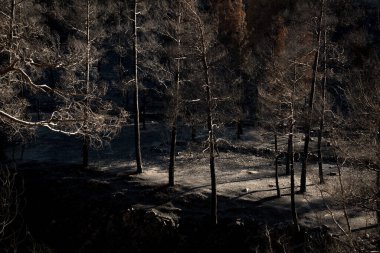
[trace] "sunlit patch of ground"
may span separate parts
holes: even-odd
[[[203,142],[191,143],[189,133],[180,131],[179,141],[188,144],[177,146],[175,177],[176,187],[171,190],[164,188],[168,181],[167,169],[169,162],[168,152],[169,148],[168,130],[159,124],[152,123],[142,133],[142,149],[144,168],[144,174],[134,175],[135,170],[132,126],[125,127],[119,138],[102,148],[91,152],[91,169],[106,172],[120,179],[114,186],[116,192],[131,192],[120,180],[126,179],[148,189],[154,189],[154,203],[149,203],[150,196],[146,193],[146,201],[136,204],[135,208],[155,208],[164,212],[174,212],[173,217],[177,218],[184,213],[191,215],[207,214],[209,210],[210,180],[208,153]],[[236,218],[247,217],[269,224],[291,222],[290,203],[290,177],[285,175],[285,167],[282,160],[279,169],[279,181],[282,197],[277,199],[274,175],[274,157],[259,157],[246,152],[223,150],[216,157],[216,170],[219,213],[221,217]],[[305,195],[296,194],[296,205],[301,224],[309,226],[328,225],[336,234],[347,230],[347,223],[342,209],[346,207],[351,229],[356,229],[376,224],[374,212],[360,207],[356,201],[367,194],[373,184],[374,176],[373,172],[360,172],[350,168],[342,168],[343,195],[341,189],[336,165],[325,164],[326,185],[318,185],[318,167],[311,163],[308,174],[308,189]],[[25,147],[24,160],[29,161],[71,163],[80,163],[81,141],[41,131],[40,137]],[[224,132],[224,140],[236,147],[251,147],[274,150],[273,134],[260,130],[246,129],[241,141],[235,139],[233,130]],[[286,145],[286,135],[279,136],[279,151],[284,150]],[[296,151],[302,145],[302,134],[297,134],[295,140]],[[298,191],[300,168],[300,164],[296,163],[296,183]],[[315,140],[311,145],[311,149],[315,149]]]

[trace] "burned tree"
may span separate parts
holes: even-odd
[[[81,39],[89,42],[87,29],[80,29],[74,26],[70,26],[73,32],[77,37],[73,36],[66,45],[67,47],[62,46],[59,36],[53,36],[47,27],[39,21],[38,17],[25,12],[37,9],[29,7],[30,1],[24,1],[19,3],[14,15],[19,15],[18,22],[30,22],[26,25],[17,25],[22,28],[13,31],[18,34],[14,38],[14,45],[2,53],[8,53],[12,55],[12,63],[0,67],[0,80],[1,86],[10,91],[2,94],[1,100],[13,102],[1,107],[0,114],[2,123],[19,133],[25,130],[26,133],[31,133],[38,127],[44,127],[55,132],[87,139],[89,146],[100,147],[104,141],[109,141],[117,134],[126,118],[126,114],[121,110],[119,117],[111,116],[107,113],[114,108],[111,103],[104,102],[101,98],[105,87],[101,85],[90,87],[89,74],[91,65],[90,60],[89,43],[83,43]],[[35,119],[24,112],[33,96],[43,96],[50,97],[53,104],[51,112],[44,113],[39,119]],[[41,75],[47,69],[55,69],[60,72],[61,77],[56,86],[51,87]],[[57,18],[63,21],[70,16],[72,10],[65,12],[56,6],[55,12]],[[80,12],[87,17],[91,11]],[[9,33],[9,30],[0,29],[2,33]],[[19,88],[29,92],[17,92]],[[9,81],[11,75],[11,86],[7,85]],[[80,64],[85,60],[86,64]],[[32,20],[27,21],[28,17]],[[85,23],[91,23],[81,20]],[[11,131],[7,132],[12,135]],[[81,7],[86,8],[86,5]]]

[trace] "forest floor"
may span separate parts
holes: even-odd
[[[169,161],[169,130],[157,123],[152,121],[142,133],[142,151],[145,171],[141,174],[135,174],[135,164],[133,160],[133,128],[129,125],[112,144],[100,150],[91,152],[91,170],[98,172],[95,177],[85,176],[92,184],[110,187],[113,196],[127,196],[132,207],[136,209],[153,209],[165,216],[169,216],[176,221],[190,217],[200,217],[207,216],[209,212],[210,180],[208,161],[208,154],[201,141],[188,143],[190,137],[188,128],[179,132],[175,177],[176,186],[172,189],[167,188],[168,176],[167,169]],[[274,149],[273,135],[261,129],[247,128],[239,141],[235,138],[234,129],[226,129],[217,133],[224,138],[219,143],[226,143],[234,149],[222,148],[216,158],[216,169],[219,218],[237,220],[251,219],[263,224],[274,225],[291,223],[290,198],[290,177],[285,175],[285,162],[280,163],[279,172],[279,181],[282,197],[277,199],[274,174],[274,159],[271,155],[259,156],[246,152],[239,152],[238,148]],[[318,169],[317,164],[311,163],[308,170],[307,193],[296,195],[296,206],[300,224],[309,227],[326,226],[335,234],[341,234],[348,229],[343,211],[346,206],[351,229],[360,229],[374,225],[376,221],[375,214],[370,211],[365,211],[346,199],[346,194],[361,190],[354,187],[362,183],[368,185],[375,179],[370,172],[356,171],[346,167],[342,167],[342,183],[345,191],[342,195],[336,164],[324,164],[325,184],[319,186]],[[22,164],[80,164],[81,142],[77,140],[41,131],[35,141],[25,147]],[[296,161],[295,166],[297,190],[300,176],[300,163]],[[302,141],[300,133],[295,139],[296,150],[301,148]],[[285,148],[286,136],[279,136],[280,150]],[[199,131],[199,139],[204,139],[204,132]],[[15,152],[16,158],[21,155],[18,148]],[[73,175],[61,175],[64,178]],[[362,233],[366,234],[368,230],[364,229]],[[311,145],[315,147],[315,140]]]

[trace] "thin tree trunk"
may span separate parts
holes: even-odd
[[[142,99],[142,121],[143,125],[142,129],[145,130],[146,130],[146,92],[143,91],[142,94],[143,92]]]
[[[181,56],[177,55],[176,62],[176,69],[175,81],[174,104],[174,115],[172,124],[171,139],[170,157],[169,172],[169,186],[173,187],[175,183],[174,178],[175,163],[176,143],[177,133],[177,129],[178,105],[179,107],[178,101],[180,81],[180,68],[181,68],[180,64]],[[178,16],[177,21],[176,34],[178,37],[176,41],[177,41],[177,50],[178,54],[180,54],[181,50],[181,39],[179,36],[180,31],[179,31],[181,24],[181,5],[182,4],[178,3]]]
[[[13,55],[13,49],[14,31],[14,24],[16,13],[16,1],[14,0],[12,0],[11,3],[10,17],[9,24],[9,42],[8,40],[9,46],[8,44],[9,52],[9,56],[8,61],[9,65],[11,65],[13,60],[12,53]],[[11,73],[9,73],[8,76],[8,82],[10,85],[11,79]]]
[[[0,162],[3,161],[5,161],[7,158],[5,150],[6,142],[6,137],[1,131],[0,134]]]
[[[242,126],[241,119],[238,119],[237,123],[237,127],[236,131],[237,129],[236,135],[237,133],[237,139],[240,140],[241,138],[242,133],[243,135],[243,130]]]
[[[321,112],[319,128],[318,139],[318,158],[319,174],[320,184],[324,184],[323,169],[323,164],[322,149],[321,145],[324,126],[324,122],[325,104],[326,91],[327,75],[327,31],[325,28],[324,33],[324,78],[323,80],[321,94],[322,92],[322,101]]]
[[[85,125],[87,124],[88,116],[89,98],[88,98],[90,91],[90,51],[91,47],[90,34],[90,4],[89,0],[87,0],[87,4],[86,27],[86,76],[86,95],[85,102],[86,106],[84,114],[85,114],[84,121],[85,119]],[[89,164],[89,138],[87,134],[87,132],[84,137],[82,149],[83,167],[87,168]]]
[[[376,211],[377,223],[379,227],[380,225],[380,170],[379,166],[377,166],[376,171],[376,186],[377,190],[376,199]]]
[[[175,183],[174,180],[175,159],[176,141],[177,128],[176,127],[176,121],[174,121],[172,126],[171,135],[171,143],[170,154],[169,173],[169,186],[172,187],[173,187]]]
[[[342,204],[343,211],[346,223],[348,230],[348,234],[350,235],[350,239],[352,239],[351,236],[352,231],[347,211],[345,193],[343,184],[342,179],[341,165],[339,163],[339,159],[337,156],[337,161],[338,177],[339,181],[340,189]]]
[[[202,52],[202,60],[204,75],[206,86],[207,113],[207,125],[209,134],[208,138],[209,146],[209,162],[210,166],[211,186],[212,193],[211,194],[211,223],[215,225],[217,224],[217,194],[216,183],[215,160],[215,156],[214,152],[215,150],[214,133],[213,128],[212,105],[212,94],[210,78],[209,69],[206,53],[206,47],[205,42],[204,33],[201,21],[199,20],[200,29],[201,34]]]
[[[275,138],[275,177],[276,185],[277,197],[281,198],[281,195],[279,183],[278,165],[278,142],[277,133],[276,131],[274,136]]]
[[[290,166],[291,162],[291,158],[294,163],[293,144],[293,135],[290,134],[290,131],[288,135],[287,150],[287,155],[286,160],[287,164],[286,165],[286,175],[290,175],[291,173]],[[294,118],[294,110],[293,105],[294,101],[295,85],[296,81],[297,83],[297,65],[295,62],[294,67],[294,73],[293,89],[291,97],[291,117],[290,124],[293,124]],[[292,125],[288,125],[291,127],[288,129],[293,129],[293,127]]]
[[[16,1],[14,0],[12,0],[11,3],[10,17],[9,24],[9,42],[8,40],[9,45],[8,46],[10,51],[9,54],[9,65],[13,64],[12,63],[13,57],[12,58],[13,50],[14,31],[14,24],[16,13]],[[10,78],[9,79],[8,81],[10,82]],[[10,77],[10,73],[9,76]]]
[[[321,0],[321,6],[319,18],[318,29],[318,38],[317,49],[314,57],[313,70],[313,76],[311,85],[309,101],[307,113],[307,122],[305,128],[305,138],[302,163],[301,176],[301,181],[300,192],[305,194],[306,190],[306,178],[308,158],[309,146],[311,130],[312,118],[313,117],[314,101],[315,89],[317,81],[317,77],[319,61],[319,57],[320,53],[322,22],[324,11],[324,4],[325,0]]]
[[[215,156],[214,151],[215,147],[214,138],[213,124],[211,104],[212,103],[211,98],[211,89],[209,79],[207,60],[206,56],[204,54],[204,67],[206,67],[205,72],[206,81],[207,85],[206,89],[207,99],[208,108],[207,109],[207,123],[209,134],[209,152],[210,166],[211,186],[212,190],[211,201],[211,220],[212,224],[217,224],[217,194],[216,183],[215,160]]]
[[[294,121],[292,116],[289,134],[289,143],[291,143],[289,153],[290,172],[291,180],[291,211],[293,223],[296,228],[298,228],[298,219],[295,202],[295,188],[294,169],[294,160],[293,141]]]
[[[212,110],[213,112],[212,103],[212,93],[209,68],[207,56],[205,32],[204,31],[204,24],[197,12],[194,10],[192,8],[188,2],[185,1],[183,2],[189,6],[189,10],[193,13],[197,23],[200,34],[201,52],[201,59],[203,70],[204,79],[206,91],[207,113],[207,124],[209,136],[208,135],[209,155],[210,174],[211,180],[211,224],[217,225],[218,221],[217,212],[217,192],[216,183],[215,160],[215,143],[213,125],[213,119]]]
[[[290,137],[290,135],[288,135],[287,148],[286,163],[286,174],[287,176],[290,175],[290,147],[293,145],[292,140]]]
[[[118,73],[118,81],[120,89],[122,89],[123,91],[123,95],[125,96],[126,100],[126,104],[125,109],[127,109],[128,94],[126,94],[124,93],[123,81],[124,77],[123,72],[123,60],[122,53],[119,53],[118,56],[118,66],[119,64]],[[122,8],[121,1],[118,1],[118,12],[119,10],[118,19],[118,29],[120,29],[118,33],[118,47],[121,48],[122,46],[122,40],[120,32],[121,28],[122,18]]]
[[[288,144],[288,158],[290,174],[291,188],[291,212],[293,223],[293,224],[297,230],[299,232],[298,219],[295,202],[295,182],[294,173],[294,152],[293,137],[295,121],[294,116],[294,100],[295,90],[297,79],[297,66],[295,63],[294,68],[294,75],[293,88],[291,96],[291,101],[289,129]]]
[[[134,107],[135,115],[134,119],[135,141],[135,153],[136,159],[137,173],[141,173],[143,172],[141,155],[141,151],[140,128],[140,120],[139,99],[139,95],[138,72],[138,57],[137,46],[138,42],[137,31],[137,14],[138,16],[137,7],[137,0],[135,0],[134,3],[134,28],[133,26],[134,32],[134,41],[133,45],[134,61],[135,88],[134,95]]]
[[[380,122],[378,123],[377,140],[377,160],[378,158],[376,169],[376,178],[377,176],[376,185],[377,189],[376,204],[376,212],[377,222],[379,226],[380,224]],[[380,229],[379,232],[380,234]]]
[[[196,126],[195,128],[194,124],[192,124],[191,129],[191,139],[194,143],[196,140]]]
[[[89,164],[89,141],[88,136],[85,136],[83,140],[82,152],[83,166],[85,168],[87,168]]]

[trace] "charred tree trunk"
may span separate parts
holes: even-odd
[[[6,137],[1,131],[0,133],[0,164],[1,162],[1,161],[5,161],[7,158],[5,150],[6,144]]]
[[[290,135],[288,135],[287,147],[286,164],[286,174],[287,176],[290,175],[290,150],[292,145],[293,147],[292,139]]]
[[[89,163],[89,141],[88,136],[85,136],[83,142],[82,151],[83,167],[86,168],[88,167]]]
[[[379,166],[377,166],[376,171],[376,186],[377,190],[376,199],[376,213],[377,223],[379,227],[380,225],[380,170]]]
[[[87,4],[86,27],[86,96],[85,100],[86,106],[84,114],[85,114],[85,125],[87,124],[88,116],[88,112],[89,104],[90,102],[88,97],[90,92],[90,51],[91,47],[90,32],[90,4],[89,0],[87,0]],[[82,149],[83,167],[87,168],[89,164],[89,138],[87,134],[87,132],[84,137]]]
[[[298,229],[298,219],[295,202],[295,188],[294,169],[294,159],[293,140],[294,123],[293,114],[293,108],[292,110],[292,115],[290,127],[289,132],[289,143],[291,143],[289,151],[289,162],[291,181],[291,210],[292,218],[294,226]]]
[[[174,180],[175,159],[176,144],[176,140],[177,130],[176,121],[174,121],[172,126],[171,133],[171,141],[170,154],[169,173],[169,186],[172,187],[173,187],[175,183]]]
[[[137,23],[137,18],[138,14],[137,7],[137,0],[135,0],[134,3],[133,21],[134,23],[133,27],[134,37],[133,45],[134,63],[135,90],[134,91],[134,128],[135,134],[134,132],[135,146],[135,154],[137,170],[137,173],[141,173],[143,172],[141,155],[141,151],[140,128],[140,121],[139,98],[139,93],[138,70],[138,54],[137,47],[138,43],[137,28],[138,30]]]
[[[344,162],[340,161],[341,159],[337,156],[339,155],[335,154],[336,158],[336,163],[338,171],[338,178],[340,189],[341,201],[344,216],[348,231],[348,234],[350,238],[351,241],[352,237],[352,231],[351,227],[347,210],[347,202],[345,194],[345,191],[342,179],[342,171],[341,169],[344,164]]]
[[[318,143],[318,148],[317,146],[318,152],[318,160],[319,174],[320,184],[324,183],[323,171],[323,167],[322,146],[322,137],[324,128],[324,124],[325,104],[326,91],[327,75],[327,32],[325,28],[324,35],[324,75],[321,92],[322,94],[322,102],[320,120],[319,124]]]
[[[376,184],[377,190],[376,203],[376,212],[377,222],[380,227],[380,122],[378,123],[377,140],[377,157],[376,176],[377,177]],[[380,231],[379,232],[380,234]]]
[[[176,59],[176,66],[175,83],[174,98],[173,96],[174,102],[174,113],[172,125],[171,136],[170,160],[169,169],[169,187],[173,187],[175,183],[174,179],[175,161],[176,145],[177,131],[177,127],[178,109],[179,103],[178,99],[179,99],[180,73],[180,67],[181,69],[180,62],[181,58],[179,54]],[[181,15],[180,2],[178,6],[179,7],[178,14],[176,31],[176,35],[178,36],[180,32],[179,29],[181,25]],[[177,52],[180,53],[181,51],[181,39],[177,38]]]
[[[297,66],[295,63],[294,68],[294,74],[293,87],[291,96],[290,111],[289,127],[288,144],[288,160],[290,173],[291,189],[291,212],[293,223],[293,224],[297,230],[299,232],[298,219],[295,202],[295,188],[294,167],[294,152],[293,137],[295,121],[294,114],[294,102],[295,90],[297,79]]]
[[[207,108],[207,124],[209,135],[208,139],[209,145],[210,174],[211,178],[211,186],[212,190],[211,197],[211,220],[212,224],[217,225],[217,196],[216,183],[215,160],[215,156],[214,151],[215,147],[213,126],[212,107],[212,101],[210,81],[209,72],[209,68],[205,51],[204,39],[203,30],[202,31],[202,42],[203,50],[202,55],[204,72],[206,84]]]
[[[324,11],[324,0],[321,1],[321,6],[318,24],[318,32],[317,49],[314,56],[313,71],[313,76],[311,86],[308,106],[307,115],[307,122],[305,128],[305,137],[304,148],[302,158],[301,180],[300,193],[306,193],[306,180],[307,168],[308,158],[309,146],[311,130],[312,119],[313,115],[314,103],[315,88],[316,86],[320,52],[321,38],[321,30],[322,22]]]
[[[191,138],[194,143],[196,140],[196,128],[194,124],[192,124],[191,129]]]
[[[142,122],[143,124],[142,129],[145,130],[146,130],[146,92],[143,91],[142,102]]]
[[[210,77],[209,66],[206,52],[206,48],[204,30],[203,24],[198,15],[197,14],[197,18],[201,37],[200,36],[201,42],[201,57],[206,91],[207,111],[207,124],[209,136],[208,135],[209,157],[210,172],[211,182],[211,224],[216,225],[218,221],[217,214],[217,194],[216,183],[215,160],[215,143],[213,126],[212,105],[212,93]]]
[[[277,197],[281,197],[280,187],[279,184],[279,180],[278,165],[278,161],[279,157],[278,152],[278,142],[277,133],[276,131],[274,136],[275,140],[275,177],[276,185]]]
[[[241,138],[242,133],[243,135],[243,130],[241,121],[240,118],[237,122],[237,130],[236,128],[237,139],[240,140]]]

